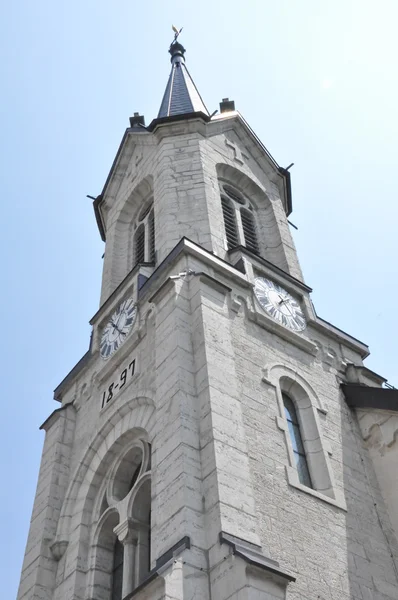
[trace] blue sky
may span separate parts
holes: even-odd
[[[187,49],[187,65],[211,113],[224,96],[234,99],[237,107],[281,166],[295,162],[292,171],[294,236],[307,284],[314,288],[313,299],[319,315],[370,345],[372,353],[366,364],[398,387],[396,302],[398,287],[396,272],[398,211],[396,186],[398,122],[396,116],[398,83],[396,28],[398,5],[395,0],[367,0],[278,0],[218,0],[199,3],[149,0],[145,3],[123,0],[92,0],[60,2],[17,0],[0,8],[2,105],[1,164],[3,230],[1,238],[2,276],[2,424],[1,453],[3,485],[1,494],[2,540],[0,559],[3,598],[15,598],[25,546],[44,436],[37,428],[58,405],[52,399],[52,391],[88,348],[90,329],[88,321],[98,308],[103,249],[88,194],[97,195],[102,188],[130,115],[135,111],[145,114],[147,123],[156,116],[169,72],[168,46],[172,38],[171,23],[184,28],[181,40]]]

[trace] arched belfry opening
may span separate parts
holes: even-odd
[[[141,180],[139,184],[132,188],[126,199],[120,201],[120,206],[113,221],[110,223],[106,238],[103,289],[103,297],[109,295],[120,283],[133,268],[138,264],[146,263],[155,265],[156,257],[156,224],[154,200],[154,184],[152,175],[148,175]]]
[[[224,241],[224,246],[229,253],[236,247],[242,247],[254,254],[268,260],[284,270],[289,270],[282,241],[281,234],[273,204],[265,190],[257,183],[247,175],[238,169],[224,163],[217,163],[216,168],[225,234]]]

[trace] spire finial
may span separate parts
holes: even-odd
[[[206,107],[185,65],[185,49],[178,39],[182,30],[172,25],[172,29],[174,33],[174,38],[170,45],[169,50],[172,65],[171,71],[158,115],[158,119],[178,116],[183,115],[190,115],[193,113],[201,113],[207,117],[210,116]]]
[[[169,48],[169,52],[171,55],[171,63],[180,62],[184,62],[185,60],[184,56],[185,52],[185,48],[178,42],[178,38],[183,28],[179,29],[172,24],[172,29],[174,32],[174,38]]]
[[[177,41],[177,39],[181,32],[183,28],[182,26],[179,31],[178,28],[173,25],[172,26],[172,30],[173,30],[175,34],[174,39],[172,43]]]

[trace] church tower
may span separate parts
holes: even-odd
[[[397,540],[398,526],[398,392],[384,386],[385,380],[362,366],[369,350],[366,345],[316,315],[300,266],[288,224],[293,202],[289,170],[279,166],[228,97],[221,102],[219,114],[210,114],[185,64],[185,49],[176,37],[170,47],[171,71],[158,115],[147,127],[138,112],[132,116],[101,194],[93,202],[100,235],[106,243],[99,310],[93,315],[90,348],[55,390],[56,409],[42,425],[46,437],[20,585],[18,600],[316,600],[396,600],[398,596]]]

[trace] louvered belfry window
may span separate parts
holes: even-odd
[[[148,220],[148,224],[149,246],[149,262],[154,262],[155,260],[155,228],[154,215],[154,211],[153,208],[149,215]]]
[[[240,212],[243,230],[245,241],[245,245],[248,249],[257,254],[259,249],[258,248],[258,244],[255,225],[254,217],[251,211],[245,208],[241,208]]]
[[[133,249],[132,266],[142,263],[154,263],[156,258],[155,247],[155,226],[153,200],[145,202],[135,222],[135,227],[137,227],[133,238]]]
[[[235,214],[235,210],[234,206],[230,200],[223,196],[221,198],[223,214],[225,230],[227,241],[228,248],[229,250],[239,245],[238,238],[238,234]]]
[[[225,231],[228,251],[238,246],[244,246],[255,254],[259,254],[259,246],[256,229],[256,223],[251,204],[248,201],[240,192],[232,188],[228,185],[221,185],[221,200]]]
[[[134,251],[135,257],[135,263],[145,263],[145,225],[141,224],[138,228],[135,234],[135,247]]]

